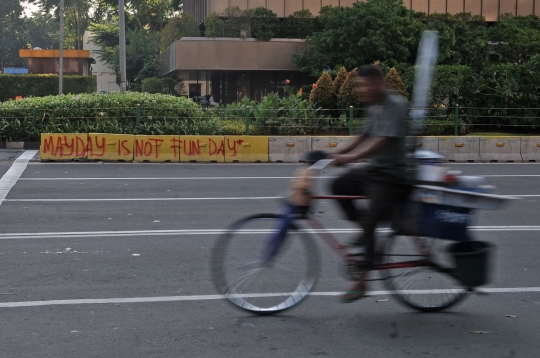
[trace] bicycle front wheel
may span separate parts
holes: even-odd
[[[246,218],[234,224],[222,235],[218,239],[212,253],[211,270],[214,282],[218,289],[229,302],[242,309],[259,314],[271,314],[285,310],[294,306],[303,300],[314,286],[319,272],[319,255],[317,247],[312,235],[306,230],[301,230],[299,220],[291,222],[276,256],[270,261],[265,261],[269,239],[275,232],[279,230],[282,219],[279,215],[271,214],[261,214]]]
[[[404,236],[391,236],[385,245],[384,262],[388,264],[396,264],[395,268],[386,270],[385,284],[396,296],[401,302],[415,309],[425,312],[436,312],[450,307],[459,302],[466,293],[456,274],[448,249],[449,243],[445,240],[426,237]],[[412,263],[408,266],[407,262]]]

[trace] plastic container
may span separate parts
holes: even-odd
[[[444,158],[442,155],[436,152],[425,150],[415,150],[414,157],[418,165],[417,180],[424,182],[439,182],[443,180],[445,174],[448,170],[448,168],[441,166],[441,163]]]
[[[458,241],[465,241],[469,240],[467,233],[467,228],[472,218],[472,213],[469,208],[457,207],[436,204],[422,203],[417,225],[422,236]]]
[[[480,241],[467,241],[465,242],[458,242],[451,245],[450,244],[449,251],[454,260],[455,265],[459,279],[464,286],[469,287],[475,287],[487,284],[489,282],[491,265],[491,257],[495,247],[491,243]]]

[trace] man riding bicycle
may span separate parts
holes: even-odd
[[[341,298],[342,302],[352,302],[364,296],[366,289],[365,283],[368,269],[373,266],[375,253],[375,230],[379,222],[390,217],[396,204],[402,201],[410,184],[406,145],[406,124],[408,116],[408,103],[406,99],[387,90],[384,83],[383,72],[374,64],[360,68],[356,84],[361,100],[368,104],[368,121],[363,133],[357,136],[352,143],[338,152],[330,156],[336,164],[343,164],[366,158],[371,160],[369,165],[351,169],[333,181],[331,188],[334,195],[365,196],[371,200],[368,210],[359,210],[352,200],[337,200],[349,220],[358,223],[363,230],[362,236],[352,244],[365,246],[365,269],[357,281]]]

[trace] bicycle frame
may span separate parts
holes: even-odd
[[[333,234],[328,231],[321,221],[312,216],[302,217],[313,231],[322,238],[324,242],[340,256],[343,260],[353,264],[357,261],[356,256],[344,247]],[[294,207],[289,205],[287,211],[283,216],[283,223],[273,239],[271,239],[268,247],[270,251],[266,257],[273,257],[277,252],[279,246],[284,238],[283,236],[291,221],[295,218]],[[424,259],[420,260],[414,260],[382,264],[375,264],[370,270],[381,270],[407,268],[425,266],[429,264],[429,260]],[[330,199],[328,200],[364,200],[368,197],[360,196],[319,195],[313,195],[310,200]]]

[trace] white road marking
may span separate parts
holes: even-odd
[[[70,178],[54,178],[50,177],[44,178],[22,178],[19,180],[32,181],[58,181],[69,180],[67,181],[76,180],[227,180],[262,179],[291,179],[292,177],[287,176],[285,177],[130,177],[112,178],[108,177],[80,178],[68,177]],[[329,177],[318,177],[321,178],[331,178]]]
[[[225,177],[120,177],[116,178],[106,177],[83,177],[79,178],[75,177],[68,177],[62,178],[53,177],[35,178],[31,177],[27,178],[21,178],[18,180],[29,181],[63,181],[92,180],[165,180],[247,180],[270,179],[291,179],[294,177],[288,176],[259,176],[261,177],[246,176],[238,177],[229,176]],[[486,177],[540,177],[540,175],[485,175],[477,174],[475,175]],[[330,179],[335,178],[335,176],[318,176],[317,179]],[[467,175],[473,175],[472,173]]]
[[[30,239],[63,238],[123,237],[154,236],[172,236],[219,235],[228,231],[225,229],[180,229],[178,230],[144,230],[122,231],[99,231],[77,232],[48,232],[26,233],[0,233],[0,240]],[[540,226],[471,226],[468,230],[481,232],[502,231],[540,231]],[[348,228],[344,229],[338,228],[328,228],[324,230],[308,229],[304,231],[315,233],[328,232],[334,234],[349,234],[358,233],[360,229]],[[239,230],[243,234],[267,234],[273,231],[269,229],[265,230]],[[376,230],[379,232],[390,232],[389,228],[383,228]]]
[[[3,201],[16,202],[100,202],[123,201],[196,201],[219,200],[261,200],[280,199],[283,197],[277,197],[214,197],[180,198],[88,198],[66,199],[6,199]]]
[[[137,303],[173,302],[182,301],[193,301],[216,300],[226,299],[223,295],[193,295],[191,296],[172,296],[150,297],[117,298],[101,299],[73,299],[59,300],[35,301],[0,302],[0,308],[11,308],[26,307],[47,306],[70,305],[95,304],[114,304]],[[540,292],[540,287],[517,287],[513,288],[490,288],[478,289],[478,291],[485,293],[527,293]],[[450,292],[450,290],[409,290],[402,293],[417,294],[437,294]],[[248,297],[265,297],[288,296],[288,293],[272,293],[264,294],[256,294],[242,295]],[[337,296],[342,294],[342,292],[310,292],[309,296]],[[394,291],[371,291],[366,294],[370,296],[393,295],[398,293]]]
[[[38,151],[36,150],[29,150],[20,155],[14,162],[9,169],[3,176],[0,180],[0,205],[5,199],[9,192],[19,179],[22,174],[26,168],[29,161],[35,156]]]
[[[73,199],[65,198],[58,198],[54,199],[44,198],[22,199],[3,199],[7,202],[111,202],[134,201],[213,201],[236,200],[270,200],[283,199],[283,197],[277,196],[272,196],[268,197],[200,197],[188,198],[190,197],[176,198],[167,197],[161,198],[71,198]],[[540,197],[540,194],[535,194],[533,195],[507,195],[513,197]]]

